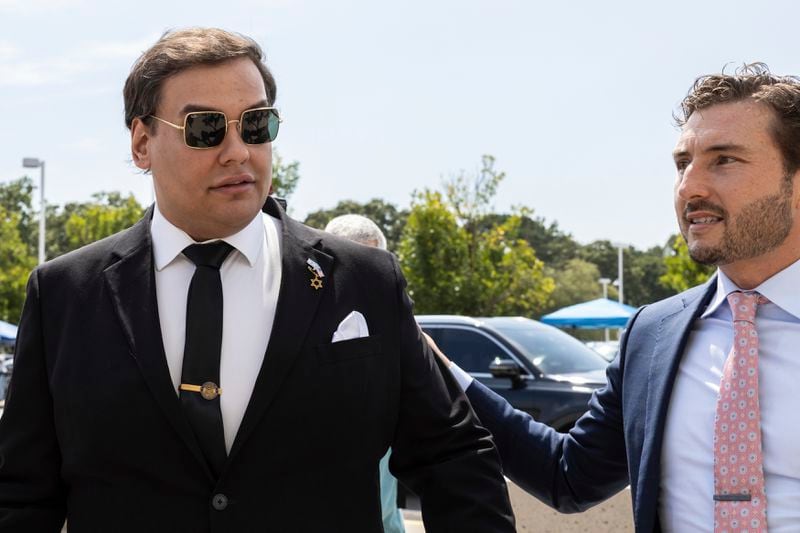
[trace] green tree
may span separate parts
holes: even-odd
[[[63,226],[55,228],[55,233],[63,232],[63,240],[64,250],[59,250],[60,253],[76,249],[123,230],[131,226],[141,218],[144,210],[131,193],[124,197],[118,192],[101,192],[93,195],[94,201],[81,204],[71,204],[64,209]]]
[[[34,185],[32,180],[28,177],[23,177],[0,185],[0,207],[4,208],[6,214],[5,223],[13,217],[20,238],[27,247],[30,254],[37,254],[38,238],[38,216],[33,212],[32,203]]]
[[[377,224],[386,237],[388,250],[397,251],[402,232],[408,217],[408,211],[398,209],[395,205],[376,198],[364,203],[359,203],[352,200],[341,201],[332,209],[314,211],[307,216],[304,223],[312,227],[322,229],[335,217],[346,214],[359,214],[368,218]]]
[[[659,278],[665,273],[664,260],[664,249],[658,246],[642,251],[626,245],[623,249],[623,280],[624,302],[635,307],[660,300],[674,293],[660,283]],[[615,280],[618,276],[618,249],[609,240],[599,240],[581,247],[579,253],[580,258],[597,265],[602,276]]]
[[[579,256],[581,246],[573,239],[571,235],[560,230],[557,222],[548,223],[543,217],[533,217],[531,210],[521,209],[519,213],[520,218],[519,237],[528,242],[535,251],[538,258],[542,260],[549,267],[560,268],[570,260]],[[511,215],[505,214],[489,214],[482,218],[480,224],[482,228],[488,228],[497,224],[501,224]]]
[[[682,236],[673,234],[668,245],[671,251],[663,260],[666,272],[658,279],[662,286],[677,292],[681,292],[708,280],[715,270],[714,266],[703,265],[696,262],[689,256],[688,247]]]
[[[38,219],[32,207],[34,185],[32,180],[26,176],[0,185],[0,319],[17,324],[25,297],[25,288],[30,272],[36,264],[38,243]]]
[[[660,246],[654,246],[647,250],[629,249],[629,253],[625,255],[625,273],[624,288],[626,303],[637,307],[663,299],[676,293],[659,282],[660,278],[666,271],[664,260],[665,249]]]
[[[522,215],[511,215],[500,224],[484,224],[483,220],[489,213],[490,203],[505,174],[494,169],[494,158],[484,155],[480,170],[473,176],[461,173],[444,184],[445,193],[425,190],[415,195],[399,248],[400,260],[409,283],[409,292],[414,300],[417,313],[452,313],[478,316],[508,314],[536,315],[544,308],[554,287],[553,279],[544,274],[544,266],[528,243],[519,237]]]
[[[38,213],[32,207],[33,182],[26,177],[0,185],[0,319],[17,322],[24,299],[27,279],[38,258]],[[48,205],[46,211],[46,255],[49,259],[127,228],[140,219],[144,211],[132,195],[124,196],[116,192],[95,194],[90,202],[70,203],[61,208],[55,205]]]
[[[598,267],[601,277],[606,277],[615,280],[618,276],[618,249],[609,240],[598,240],[582,246],[579,248],[577,257],[586,261],[594,264]],[[625,250],[623,250],[623,268],[625,265]],[[624,279],[626,286],[628,280]]]
[[[456,217],[439,192],[426,190],[415,196],[399,247],[399,258],[409,285],[409,294],[414,299],[416,312],[421,314],[430,313],[463,313],[464,299],[463,293],[468,283],[466,268],[468,253],[468,234],[458,223]]]
[[[275,195],[287,199],[292,195],[296,188],[300,178],[299,171],[299,161],[294,161],[286,163],[275,148],[273,149],[272,166],[272,190]]]
[[[9,212],[4,206],[0,206],[0,319],[16,324],[22,312],[22,305],[25,300],[25,286],[32,269],[36,264],[36,259],[30,252],[30,247],[23,240],[19,230],[21,214]]]
[[[21,221],[21,213],[8,210],[5,205],[0,205],[0,319],[16,324],[19,320],[25,296],[25,289],[28,277],[37,260],[31,252],[29,244],[24,241],[20,233]]]
[[[474,309],[467,314],[480,316],[497,315],[517,315],[530,316],[539,315],[546,306],[550,296],[555,287],[553,279],[545,274],[544,263],[538,259],[534,250],[525,240],[518,237],[522,218],[518,216],[511,216],[506,222],[487,231],[473,236],[477,243],[477,260],[474,265],[472,285],[479,288],[475,301]]]
[[[554,278],[555,288],[551,296],[550,304],[547,312],[553,311],[560,308],[602,297],[602,286],[598,281],[601,277],[598,267],[593,263],[577,258],[569,259],[561,268],[547,267],[546,272]],[[616,294],[610,295],[613,299]]]

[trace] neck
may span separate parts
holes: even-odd
[[[729,264],[720,266],[720,270],[740,288],[746,290],[753,290],[767,280],[791,265],[800,259],[800,251],[789,256],[779,257],[770,257],[769,254],[750,259],[737,261]]]

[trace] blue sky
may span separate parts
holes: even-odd
[[[673,168],[670,154],[678,134],[670,116],[696,76],[744,62],[765,61],[776,74],[800,73],[796,41],[799,8],[792,2],[695,1],[647,2],[547,2],[499,0],[485,1],[246,0],[177,2],[142,0],[126,3],[92,0],[0,0],[0,114],[7,124],[0,131],[0,182],[24,175],[20,159],[29,156],[46,160],[48,200],[53,203],[86,200],[98,190],[132,192],[146,204],[152,200],[150,179],[130,164],[128,133],[123,124],[121,89],[133,61],[167,28],[214,25],[253,36],[263,47],[278,84],[278,103],[286,120],[275,146],[285,159],[300,161],[301,182],[290,204],[296,217],[345,199],[365,201],[376,196],[406,207],[414,190],[439,185],[443,177],[477,169],[482,154],[492,154],[507,175],[494,204],[499,212],[523,204],[583,242],[604,238],[644,247],[663,243],[676,229],[672,207]]]

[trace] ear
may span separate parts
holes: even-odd
[[[131,125],[131,148],[132,160],[137,167],[143,170],[149,170],[151,165],[150,158],[149,145],[152,135],[149,127],[143,123],[141,119],[137,117],[133,121]]]
[[[796,210],[800,208],[800,169],[798,169],[792,177],[792,205]]]

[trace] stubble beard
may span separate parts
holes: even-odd
[[[773,250],[784,243],[790,232],[793,224],[792,207],[792,197],[793,185],[790,177],[786,176],[782,181],[781,190],[777,193],[762,197],[744,206],[739,214],[732,219],[725,216],[725,226],[721,242],[714,246],[705,246],[699,243],[688,243],[687,230],[683,228],[683,235],[688,244],[689,255],[695,261],[702,264],[719,266],[760,256]],[[716,211],[725,212],[721,207],[715,207]]]

